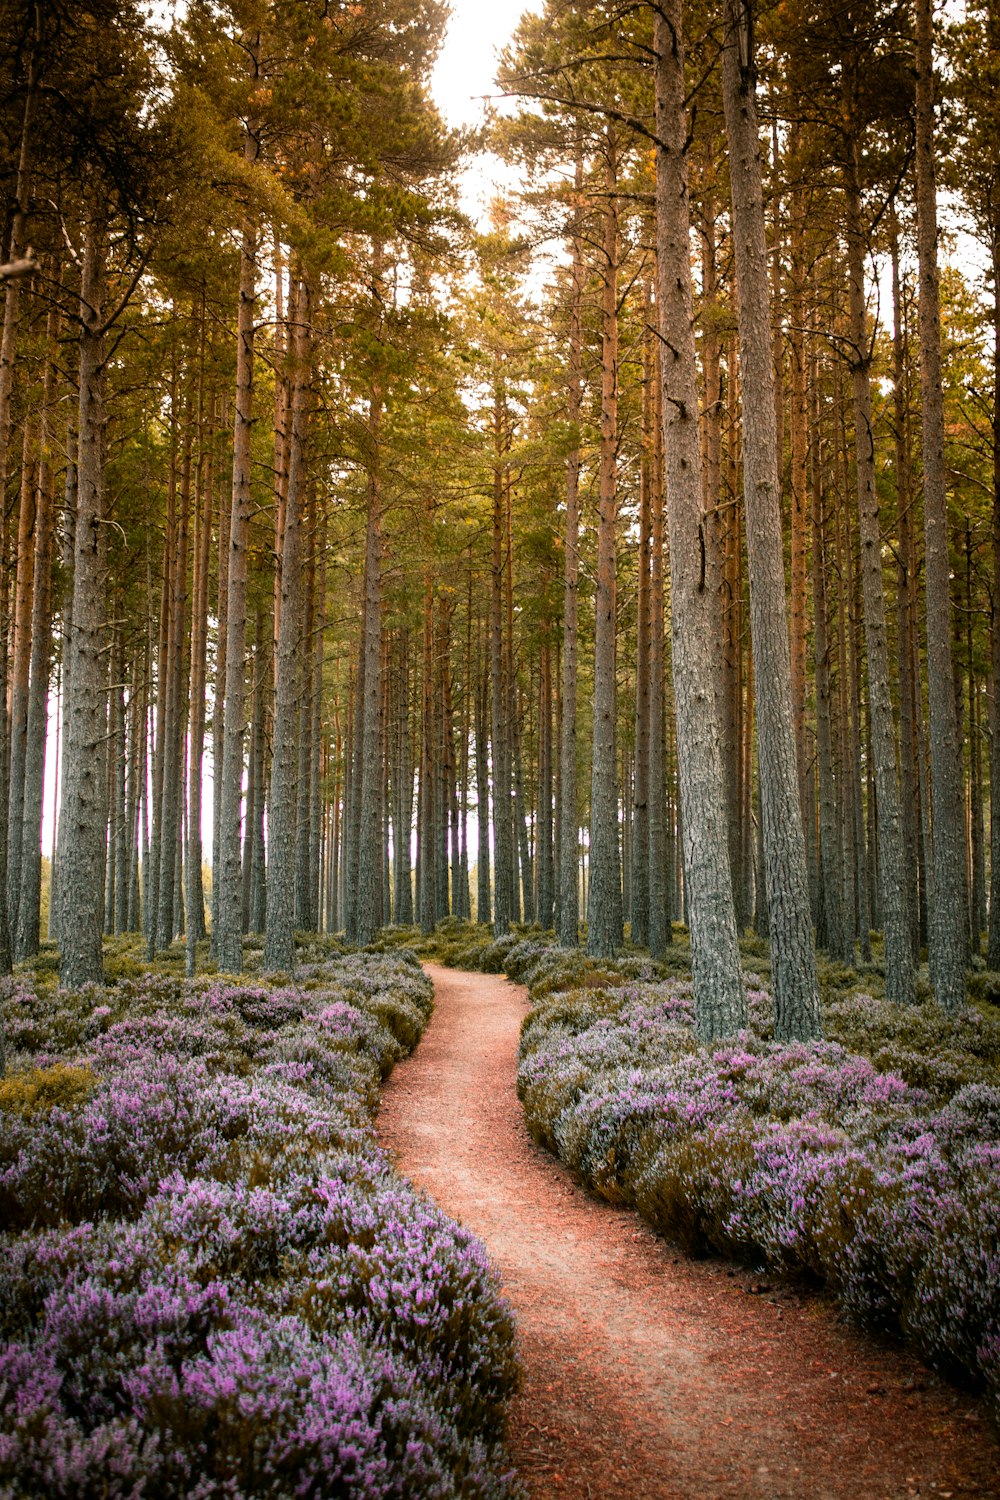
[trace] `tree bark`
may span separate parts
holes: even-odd
[[[662,380],[666,499],[669,529],[674,685],[684,844],[684,870],[689,912],[697,1034],[704,1043],[734,1034],[745,1025],[747,1012],[740,967],[729,864],[725,797],[721,763],[718,667],[715,650],[717,610],[714,582],[708,575],[708,553],[701,493],[697,387],[689,240],[690,212],[687,179],[684,56],[680,0],[667,0],[655,19],[657,171],[656,196],[658,306]]]
[[[579,484],[581,461],[579,430],[582,405],[582,351],[583,229],[580,205],[583,183],[582,153],[578,149],[575,162],[575,206],[573,227],[568,342],[567,418],[572,432],[572,445],[566,460],[566,508],[564,538],[563,628],[560,756],[559,883],[557,917],[559,943],[564,947],[575,947],[579,941],[579,845],[577,787],[577,708],[580,529]]]
[[[622,946],[616,747],[616,604],[618,392],[618,285],[619,253],[617,193],[618,183],[618,148],[610,129],[604,143],[604,190],[606,195],[601,261],[601,388],[598,549],[595,585],[595,626],[590,838],[590,881],[587,950],[591,956],[610,957]]]
[[[809,1040],[822,1032],[795,746],[788,625],[786,608],[769,286],[756,101],[756,73],[752,50],[752,0],[727,0],[728,43],[723,54],[723,87],[732,195],[744,434],[744,480],[750,589],[752,647],[755,661],[760,777],[777,1039]]]
[[[268,803],[268,834],[264,969],[291,973],[294,967],[295,937],[297,730],[301,668],[302,528],[306,475],[306,427],[310,371],[309,296],[304,282],[299,288],[293,333],[293,386],[290,415],[288,480],[280,571],[280,601],[271,770]]]
[[[240,255],[240,280],[237,331],[236,394],[233,451],[232,496],[229,527],[225,686],[218,846],[215,852],[215,879],[219,889],[216,943],[217,964],[221,972],[241,973],[243,967],[241,821],[244,764],[245,670],[249,524],[251,503],[251,443],[253,423],[254,356],[258,230],[249,215],[243,226]],[[244,146],[244,158],[251,167],[260,153],[257,139],[248,126]],[[259,71],[260,36],[255,37],[247,48],[254,77]]]
[[[81,277],[76,521],[73,559],[72,622],[69,640],[68,729],[65,747],[65,817],[60,842],[60,985],[66,989],[103,981],[102,929],[104,832],[106,827],[104,736],[106,724],[106,670],[104,666],[105,531],[103,450],[105,417],[106,332],[103,322],[104,290],[103,236],[93,220],[88,226]]]
[[[927,661],[934,875],[929,927],[929,957],[931,984],[938,1000],[951,1015],[960,1012],[966,1005],[965,969],[968,929],[964,853],[961,761],[954,691],[941,354],[934,135],[931,0],[916,0],[916,157],[917,241],[920,284],[919,311],[927,637]]]

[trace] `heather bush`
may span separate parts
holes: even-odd
[[[996,1404],[1000,1366],[1000,1062],[993,1019],[973,1010],[955,1026],[931,1002],[903,1010],[871,997],[839,997],[827,1006],[830,1033],[843,1039],[781,1045],[773,1041],[773,1007],[757,975],[749,977],[750,1028],[730,1044],[709,1051],[696,1045],[689,982],[606,981],[602,985],[540,995],[523,1024],[518,1085],[531,1133],[612,1202],[629,1204],[692,1253],[715,1252],[812,1278],[831,1287],[850,1316],[865,1326],[902,1335],[939,1371],[985,1388]],[[869,1056],[844,1044],[865,1038]]]
[[[187,983],[179,974],[123,977],[109,987],[65,995],[19,980],[3,996],[15,1071],[0,1086],[0,1496],[268,1496],[305,1495],[502,1497],[514,1489],[499,1456],[505,1405],[518,1379],[511,1317],[479,1243],[398,1179],[376,1146],[372,1129],[379,1080],[418,1038],[431,1009],[431,988],[411,954],[345,955],[335,945],[315,943],[294,985],[220,976]]]

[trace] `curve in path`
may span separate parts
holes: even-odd
[[[910,1357],[843,1329],[830,1305],[760,1281],[720,1262],[695,1262],[679,1257],[632,1213],[615,1209],[589,1194],[528,1136],[515,1092],[516,1052],[527,992],[499,977],[426,966],[437,992],[434,1016],[415,1054],[398,1067],[386,1086],[379,1118],[379,1136],[407,1177],[483,1238],[517,1314],[526,1379],[512,1418],[511,1455],[532,1499],[711,1500],[894,1500],[898,1497],[1000,1496],[997,1450],[974,1403],[943,1385]]]

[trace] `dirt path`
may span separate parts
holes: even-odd
[[[562,1497],[574,1500],[750,1500],[870,1500],[914,1496],[1000,1495],[1000,1454],[976,1405],[940,1383],[915,1361],[844,1330],[829,1306],[761,1282],[724,1264],[688,1262],[629,1213],[613,1209],[578,1187],[560,1165],[530,1141],[515,1093],[516,1048],[526,992],[500,978],[427,966],[436,988],[436,1012],[420,1046],[388,1081],[379,1121],[379,1135],[409,1178],[484,1239],[517,1312],[527,1381],[512,1418],[512,1458],[534,1500]]]

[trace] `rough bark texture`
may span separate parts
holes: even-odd
[[[786,609],[769,290],[756,100],[756,77],[746,0],[727,0],[727,45],[723,55],[723,85],[733,209],[733,231],[739,310],[739,346],[743,400],[744,478],[753,652],[758,683],[757,712],[760,775],[777,1038],[812,1039],[822,1031],[796,759],[787,613]]]
[[[360,831],[356,940],[362,947],[373,941],[382,923],[382,805],[384,780],[381,771],[382,652],[381,611],[382,535],[382,497],[378,448],[382,398],[372,394],[369,415],[369,430],[372,453],[369,475],[366,529],[362,647],[365,655],[361,770]]]
[[[269,834],[264,959],[264,969],[289,972],[294,968],[295,930],[296,819],[297,727],[300,674],[301,627],[302,521],[305,480],[305,434],[309,352],[307,326],[310,311],[304,289],[298,303],[294,342],[294,369],[290,419],[289,468],[280,572],[280,601],[275,690],[272,761],[268,805]]]
[[[965,967],[968,928],[964,854],[962,770],[954,690],[941,355],[934,140],[931,0],[916,0],[917,76],[916,109],[916,185],[920,290],[919,307],[927,631],[927,659],[934,875],[929,927],[930,978],[937,1000],[952,1014],[966,1006]]]
[[[237,336],[236,404],[234,429],[232,495],[228,544],[225,701],[224,699],[218,841],[215,853],[215,878],[218,888],[216,955],[219,971],[240,973],[243,965],[242,910],[241,816],[244,751],[245,644],[247,599],[247,549],[251,495],[251,440],[252,436],[257,234],[250,221],[244,228],[240,258],[240,279]],[[248,132],[246,154],[251,162],[256,158],[256,144]]]
[[[850,161],[846,186],[848,265],[852,349],[850,357],[855,430],[855,451],[866,649],[875,774],[887,996],[897,1003],[912,1003],[914,996],[913,962],[903,858],[904,853],[889,670],[871,399],[869,343],[866,323],[861,210],[854,160]]]
[[[601,392],[598,551],[595,587],[595,628],[590,837],[590,873],[587,950],[592,956],[612,956],[622,944],[620,877],[618,847],[618,797],[616,755],[616,612],[618,385],[618,326],[617,309],[618,275],[617,148],[609,132],[605,145],[605,202],[601,272],[603,280],[601,304]]]
[[[812,500],[815,682],[820,832],[820,861],[825,943],[833,958],[850,964],[854,961],[853,941],[848,941],[844,920],[843,902],[844,886],[842,837],[839,824],[831,710],[831,688],[828,599],[821,455],[817,452],[814,456]]]
[[[664,528],[665,524],[662,435],[662,385],[660,371],[662,352],[654,346],[652,360],[654,437],[650,494],[650,610],[648,824],[649,856],[649,921],[648,946],[652,958],[663,958],[674,937],[671,926],[674,849],[672,836],[668,836],[670,814],[667,802],[665,685],[666,653],[664,566]]]
[[[560,745],[560,796],[558,838],[559,885],[557,919],[559,943],[572,948],[579,942],[578,826],[576,784],[577,765],[578,596],[579,592],[579,480],[581,459],[578,436],[582,397],[582,310],[583,252],[580,222],[574,225],[571,273],[568,343],[569,377],[567,392],[567,418],[573,433],[573,445],[566,461],[566,505],[564,546],[561,724]],[[578,153],[575,170],[575,182],[578,198],[582,185],[582,161]]]
[[[97,227],[90,225],[81,276],[77,490],[71,629],[69,639],[68,730],[64,749],[66,814],[60,832],[60,984],[68,989],[103,981],[102,931],[104,882],[105,788],[104,739],[106,724],[104,517],[105,331],[103,325],[103,248]]]
[[[635,761],[633,787],[633,822],[631,886],[631,942],[646,947],[649,940],[649,754],[650,732],[650,553],[653,450],[652,353],[649,331],[652,311],[648,287],[643,309],[647,327],[643,350],[642,449],[640,477],[640,512],[638,574],[635,713]]]
[[[740,966],[729,864],[725,796],[720,751],[720,714],[715,653],[716,609],[713,580],[708,577],[705,525],[701,497],[697,386],[689,241],[690,214],[687,177],[684,58],[680,0],[667,0],[655,23],[657,156],[656,210],[658,307],[662,373],[666,503],[668,516],[671,581],[673,669],[683,830],[685,885],[689,913],[697,1032],[702,1041],[732,1035],[745,1024],[747,1011]]]
[[[495,935],[500,936],[508,931],[513,916],[514,885],[509,746],[510,742],[504,667],[503,602],[504,563],[503,540],[504,501],[504,472],[502,464],[505,441],[505,413],[498,389],[494,405],[494,447],[491,601],[491,733],[493,841],[494,865],[493,922]]]
[[[52,636],[51,619],[52,592],[51,587],[55,513],[55,436],[50,391],[43,413],[35,521],[34,584],[32,611],[23,801],[20,826],[12,825],[11,838],[20,842],[20,879],[11,933],[15,959],[20,962],[38,952],[40,943],[41,847],[43,793],[47,734],[49,665]],[[52,313],[49,320],[50,348],[54,343],[58,330],[58,314]],[[46,376],[47,387],[55,374],[51,361]]]

